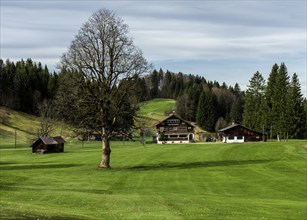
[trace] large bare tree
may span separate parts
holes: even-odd
[[[67,52],[63,54],[60,65],[62,69],[69,73],[68,75],[75,75],[66,79],[73,81],[68,84],[74,85],[76,89],[71,90],[71,94],[63,94],[73,99],[65,101],[70,103],[66,108],[71,110],[71,114],[66,114],[66,118],[71,122],[85,129],[92,129],[101,134],[102,140],[102,157],[98,167],[110,167],[110,138],[114,135],[128,133],[133,124],[137,108],[136,99],[133,98],[135,93],[135,82],[138,77],[149,70],[150,66],[144,57],[140,49],[135,46],[132,39],[128,35],[129,31],[128,27],[120,17],[110,10],[102,9],[94,13],[85,24],[84,23],[72,42]]]

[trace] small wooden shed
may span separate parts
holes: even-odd
[[[219,139],[226,143],[237,143],[246,142],[261,141],[265,141],[267,140],[267,136],[264,134],[260,132],[250,129],[239,124],[233,124],[218,131],[218,135]]]
[[[32,153],[42,153],[40,154],[49,153],[57,153],[64,152],[64,146],[65,140],[60,136],[52,137],[46,136],[48,137],[41,137],[34,141],[32,145],[31,144],[32,149]]]

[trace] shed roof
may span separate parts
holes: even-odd
[[[58,144],[58,142],[52,137],[46,136],[48,137],[40,137],[40,138],[43,142],[43,143],[47,145],[51,145]]]
[[[57,137],[52,137],[58,142],[56,143],[62,144],[66,141],[60,136],[55,136]]]
[[[39,139],[40,140],[46,145],[53,145],[62,144],[66,141],[60,136],[53,137],[47,136],[45,137],[41,137],[35,141],[32,145],[36,143]]]

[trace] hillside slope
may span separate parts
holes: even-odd
[[[159,120],[163,119],[165,116],[165,112],[175,110],[176,106],[176,101],[173,99],[166,99],[158,98],[160,99],[155,99],[143,102],[141,106],[140,111],[137,113],[140,115],[145,116],[152,119]]]
[[[0,148],[8,148],[15,147],[15,139],[16,141],[16,147],[20,147],[29,146],[36,137],[39,129],[40,129],[40,121],[39,117],[38,117],[21,112],[15,111],[1,106],[0,109]],[[66,137],[70,136],[70,130],[63,123],[53,122],[53,126],[54,128],[51,134],[52,135],[56,136],[60,135]]]
[[[176,101],[172,99],[166,99],[158,98],[160,99],[155,99],[143,102],[138,113],[138,116],[142,118],[142,122],[141,123],[147,127],[153,127],[155,123],[162,120],[166,117],[166,113],[168,112],[172,112],[175,110],[176,106]]]

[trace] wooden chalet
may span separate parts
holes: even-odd
[[[156,124],[157,134],[157,142],[158,144],[179,143],[188,143],[194,141],[194,126],[190,123],[173,114],[166,118],[162,121]]]
[[[218,131],[218,135],[219,139],[223,141],[225,143],[239,143],[246,142],[261,141],[265,141],[267,140],[267,136],[264,134],[260,132],[250,129],[239,124],[233,124]]]
[[[57,153],[64,152],[64,146],[65,140],[60,136],[52,137],[48,137],[41,137],[39,138],[31,145],[32,149],[32,153],[38,153],[42,154],[47,153]]]

